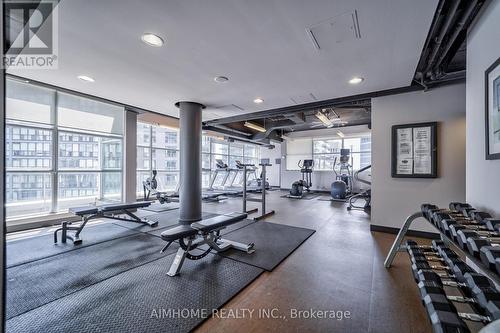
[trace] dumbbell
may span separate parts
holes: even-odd
[[[477,234],[473,234],[469,233],[467,240],[466,246],[469,253],[478,258],[480,258],[480,248],[487,246],[500,246],[500,235],[496,233],[490,237],[483,235]]]
[[[442,247],[437,250],[441,257],[432,256],[433,261],[441,261],[447,264],[449,268],[448,271],[453,275],[455,279],[461,282],[465,282],[464,274],[468,272],[475,272],[459,258],[457,254],[448,248]],[[412,271],[414,275],[415,279],[417,279],[416,274],[418,273],[413,270],[419,267],[425,267],[425,269],[430,269],[424,265],[415,265],[417,261],[421,261],[429,258],[418,253],[415,255],[410,254],[411,259],[412,263]],[[429,264],[431,270],[432,268],[433,264]],[[439,258],[438,260],[435,258]]]
[[[495,238],[499,238],[498,240],[500,241],[499,234],[500,233],[488,231],[478,231],[462,229],[461,230],[457,230],[456,234],[456,242],[463,250],[467,250],[467,239],[470,238],[482,238],[486,239],[490,238],[491,239],[495,242]],[[473,254],[472,251],[471,254]]]
[[[422,300],[429,316],[434,332],[441,332],[445,333],[456,332],[470,332],[464,320],[477,322],[481,322],[487,324],[496,319],[488,312],[486,316],[475,313],[468,313],[458,312],[454,305],[445,295],[439,294],[429,294]]]
[[[447,219],[455,220],[460,221],[472,221],[472,219],[468,218],[457,212],[450,212],[436,211],[438,212],[433,212],[431,215],[431,221],[439,230],[441,227],[441,221]]]
[[[425,218],[430,221],[430,217],[429,212],[431,210],[439,210],[439,207],[435,205],[426,203],[425,203],[421,205],[421,211]]]
[[[457,287],[469,297],[455,296],[446,296],[450,300],[465,303],[471,303],[479,312],[486,313],[490,316],[496,319],[500,319],[500,292],[494,286],[491,281],[482,274],[471,272],[464,274],[465,278],[465,283],[449,280],[443,280],[439,274],[427,272],[418,273],[419,280],[418,285],[422,299],[429,294],[441,294],[446,295],[443,286]],[[450,279],[448,276],[443,278]]]
[[[449,207],[450,210],[462,211],[460,210],[467,208],[472,208],[472,206],[470,204],[466,203],[454,202],[450,202]]]
[[[500,246],[490,245],[492,246],[484,246],[480,247],[479,251],[479,255],[481,260],[489,269],[498,274],[500,274],[500,268],[497,263],[497,258],[500,258]],[[473,245],[476,246],[477,244]]]
[[[500,224],[500,220],[494,219],[487,213],[474,211],[470,217],[454,218],[442,218],[439,222],[439,228],[449,236],[456,237],[456,230],[461,229],[486,230],[495,231],[496,224]]]
[[[469,230],[481,232],[497,232],[497,231],[489,229],[486,224],[478,223],[469,223],[465,224],[450,224],[449,227],[449,231],[448,235],[456,242],[457,242],[457,236],[458,230]]]

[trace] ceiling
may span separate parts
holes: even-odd
[[[172,116],[179,116],[174,103],[180,100],[196,101],[205,104],[204,120],[224,117],[340,97],[406,86],[411,83],[436,7],[438,0],[276,0],[256,1],[234,0],[199,1],[190,0],[148,1],[126,0],[62,0],[59,6],[59,68],[55,70],[7,70],[12,74],[97,96]],[[140,37],[145,31],[161,35],[167,43],[161,48],[150,47],[141,42]],[[346,82],[354,76],[365,77],[364,83],[354,86]],[[75,78],[82,73],[95,78],[95,83],[86,83]],[[230,78],[227,83],[217,83],[212,79],[219,74]],[[264,103],[256,105],[252,100],[257,97],[264,98]],[[316,47],[311,36],[311,31],[320,47]]]

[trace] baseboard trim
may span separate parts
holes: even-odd
[[[437,233],[420,231],[412,230],[408,230],[407,235],[406,233],[407,236],[423,238],[430,239],[440,239],[440,235]],[[387,233],[394,234],[398,234],[400,229],[391,227],[376,225],[371,224],[370,227],[370,231],[382,232]]]

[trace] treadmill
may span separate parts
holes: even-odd
[[[220,159],[216,159],[216,169],[212,178],[209,188],[207,189],[207,193],[214,192],[219,192],[228,195],[236,196],[242,194],[243,190],[242,185],[241,187],[233,186],[233,184],[238,174],[238,169],[234,169],[229,167],[225,162]]]

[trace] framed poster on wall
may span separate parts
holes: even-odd
[[[437,122],[429,122],[427,123],[422,123],[399,125],[392,126],[392,152],[391,175],[395,178],[437,178]]]
[[[485,119],[486,129],[485,133],[486,137],[485,139],[486,155],[486,160],[500,159],[500,57],[485,71]]]

